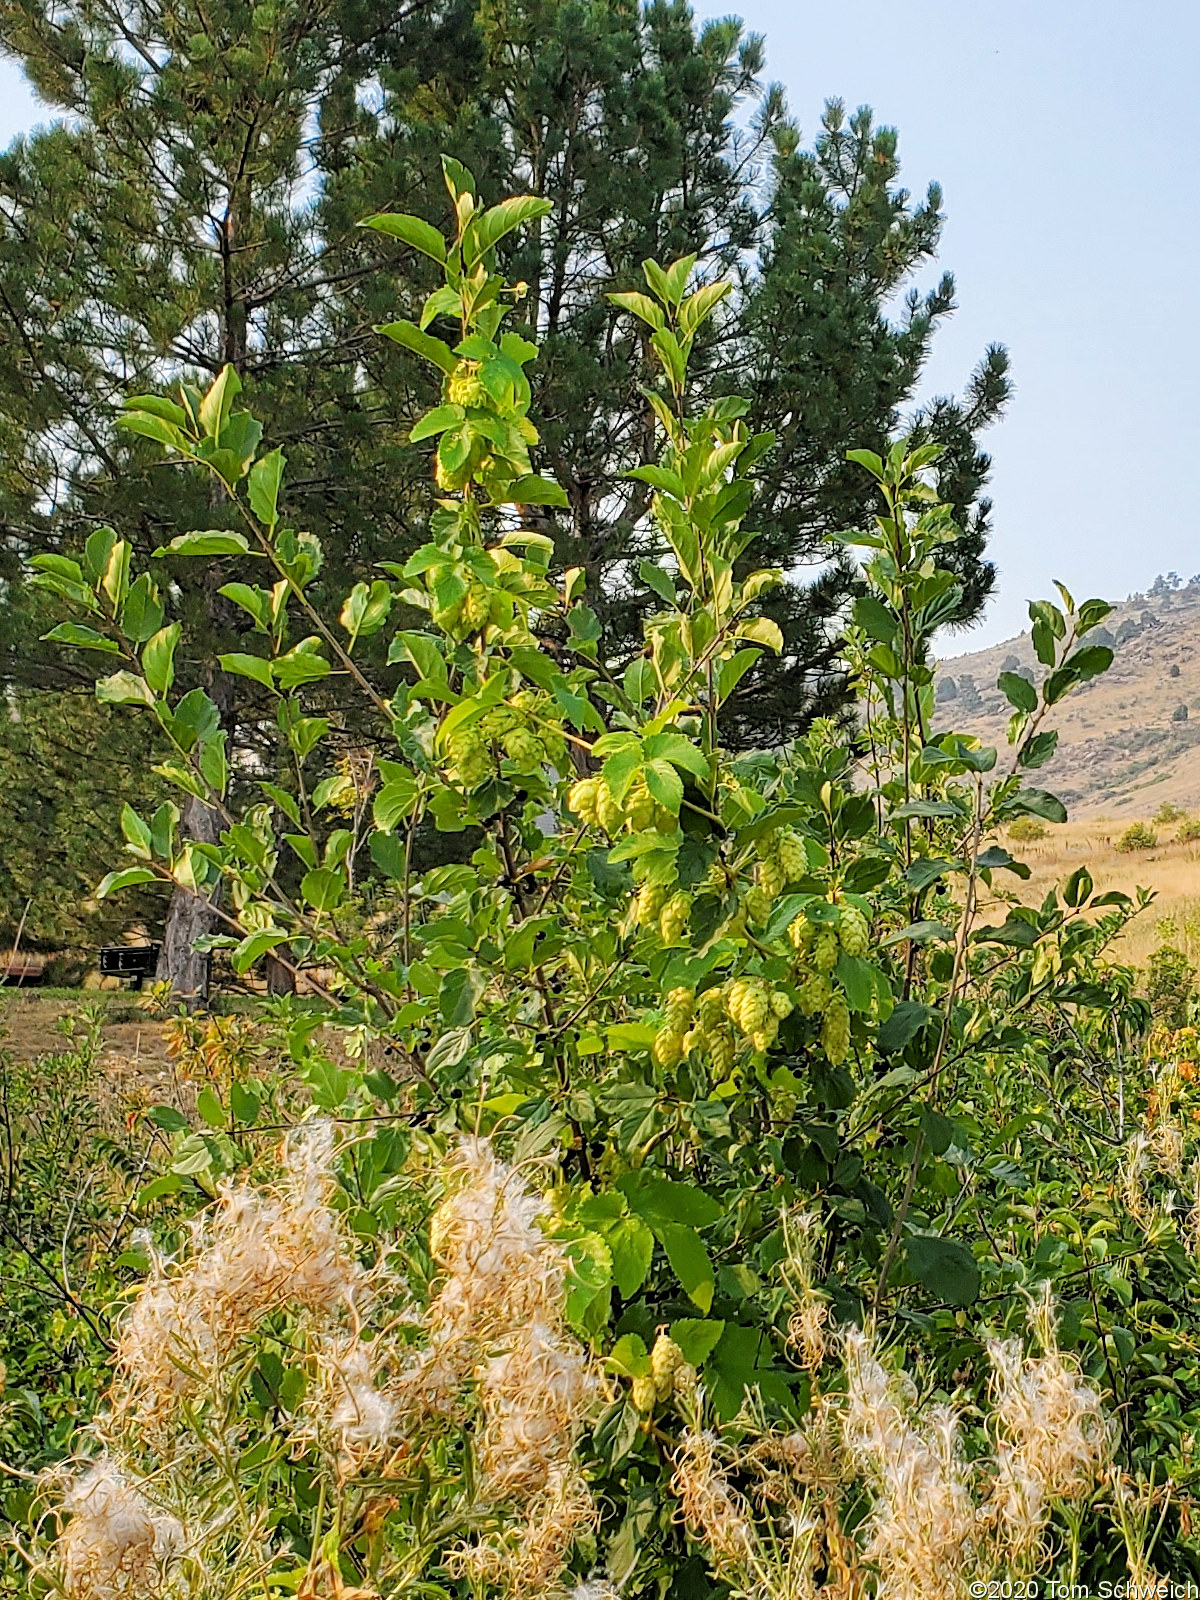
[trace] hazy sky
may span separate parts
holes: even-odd
[[[878,119],[898,126],[905,182],[919,194],[932,178],[943,185],[947,218],[940,264],[957,275],[960,309],[942,330],[926,380],[932,393],[956,389],[991,339],[1010,347],[1016,391],[1007,417],[986,439],[995,459],[993,556],[1000,568],[1000,592],[982,626],[956,646],[969,649],[1020,630],[1026,598],[1045,594],[1056,576],[1076,592],[1116,598],[1149,585],[1158,571],[1200,572],[1192,470],[1199,452],[1200,333],[1195,302],[1200,242],[1200,103],[1194,81],[1200,54],[1200,8],[1191,0],[904,0],[747,1],[733,8],[703,1],[701,16],[737,13],[768,39],[768,75],[783,82],[806,139],[811,138],[827,96],[873,106]],[[0,143],[38,120],[39,112],[15,69],[0,62]]]

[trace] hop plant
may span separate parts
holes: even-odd
[[[793,920],[788,929],[788,937],[794,948],[799,952],[807,952],[812,949],[815,933],[815,929],[806,916],[802,912]]]

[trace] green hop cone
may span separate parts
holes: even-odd
[[[666,1026],[682,1034],[691,1018],[695,1003],[694,993],[690,988],[678,987],[668,993],[665,1011]]]
[[[598,781],[594,776],[579,780],[571,786],[567,798],[568,809],[585,824],[595,825],[597,821],[597,812],[596,808]]]
[[[822,973],[811,973],[801,982],[797,992],[797,1003],[803,1015],[810,1018],[822,1014],[832,998],[832,988],[828,978]]]
[[[651,1051],[654,1061],[663,1069],[668,1070],[678,1065],[683,1058],[682,1035],[668,1024],[659,1029],[652,1044]]]
[[[632,1387],[632,1398],[635,1408],[642,1413],[648,1413],[653,1410],[658,1398],[658,1390],[654,1377],[649,1373],[634,1379]]]
[[[837,962],[839,951],[839,940],[837,932],[833,928],[823,927],[817,932],[813,946],[813,962],[819,972],[826,975],[832,972]]]
[[[811,949],[814,940],[815,929],[802,912],[793,920],[788,929],[788,937],[794,948],[798,951],[806,951]]]
[[[783,829],[779,835],[777,847],[777,856],[787,882],[792,882],[804,876],[808,869],[807,853],[802,838],[793,829]]]
[[[671,944],[678,942],[688,924],[690,913],[690,898],[685,892],[679,891],[668,900],[660,915],[659,922],[660,933],[664,943]]]
[[[673,1393],[676,1370],[684,1364],[682,1351],[675,1341],[665,1334],[659,1334],[651,1352],[651,1372],[656,1389],[656,1396],[659,1401],[666,1401]]]
[[[624,819],[624,810],[613,794],[606,780],[602,776],[598,781],[596,808],[598,823],[605,832],[614,836],[620,828]]]
[[[774,900],[782,892],[786,885],[786,875],[777,857],[772,856],[760,863],[757,870],[758,887],[763,895],[769,900]]]
[[[847,1058],[850,1046],[850,1014],[844,998],[836,994],[827,1007],[822,1024],[821,1037],[822,1047],[831,1065],[838,1066]]]
[[[640,926],[647,926],[657,921],[670,892],[669,885],[663,883],[647,882],[640,887],[635,900],[635,919]]]
[[[842,949],[848,955],[855,957],[862,957],[866,955],[870,945],[870,930],[868,920],[856,906],[846,905],[842,907],[839,931],[839,936]]]

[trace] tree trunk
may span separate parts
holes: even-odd
[[[169,904],[163,938],[156,969],[156,979],[170,981],[173,995],[190,1010],[208,1004],[211,955],[194,950],[196,940],[212,931],[214,920],[210,902],[177,884]],[[197,797],[188,796],[182,809],[180,827],[182,837],[204,843],[216,843],[220,829],[219,817],[213,809]],[[219,894],[219,884],[213,894]]]
[[[293,971],[277,958],[272,952],[267,952],[264,963],[264,969],[267,992],[271,996],[290,995],[297,991]]]

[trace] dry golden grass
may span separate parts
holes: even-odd
[[[1160,839],[1155,848],[1124,853],[1116,845],[1131,823],[1127,816],[1117,820],[1100,817],[1048,827],[1046,837],[1035,842],[1004,841],[1012,854],[1032,867],[1031,878],[1022,884],[1005,874],[996,874],[1016,886],[1023,902],[1039,905],[1051,889],[1062,884],[1079,866],[1087,866],[1099,891],[1117,890],[1133,896],[1139,886],[1154,891],[1157,898],[1133,923],[1119,946],[1120,959],[1141,967],[1152,951],[1164,942],[1173,943],[1200,966],[1200,841],[1180,842],[1176,839],[1181,823],[1149,823]],[[1166,919],[1174,923],[1173,931],[1160,926]]]

